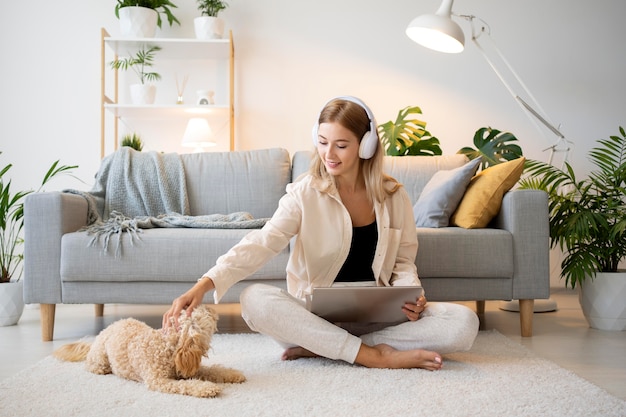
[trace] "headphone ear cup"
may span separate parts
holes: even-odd
[[[318,143],[318,130],[319,124],[317,123],[315,123],[312,129],[312,136],[313,146],[316,147],[317,147]]]
[[[376,132],[368,131],[363,137],[360,143],[359,150],[359,157],[362,159],[369,159],[373,157],[375,153],[379,141],[378,136]]]

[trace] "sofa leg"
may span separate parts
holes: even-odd
[[[485,300],[477,300],[476,303],[476,314],[479,315],[484,315],[485,311],[485,307],[486,303]]]
[[[104,313],[104,304],[96,304],[94,305],[95,309],[95,316],[98,317],[102,317]]]
[[[524,337],[531,337],[532,335],[533,322],[534,304],[534,299],[520,299],[519,302],[520,314],[521,336]]]
[[[479,330],[486,330],[486,324],[485,311],[486,301],[484,300],[476,300],[476,314],[479,320]]]
[[[56,304],[40,304],[41,331],[42,337],[42,341],[46,342],[53,340]]]

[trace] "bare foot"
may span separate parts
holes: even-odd
[[[308,350],[301,347],[293,347],[285,350],[280,358],[283,360],[294,360],[305,357],[318,357],[320,356]]]
[[[420,368],[428,370],[439,370],[444,365],[441,356],[435,352],[419,349],[404,351],[397,350],[390,346],[385,344],[370,346],[362,344],[356,358],[355,362],[366,367],[399,369],[400,368]]]

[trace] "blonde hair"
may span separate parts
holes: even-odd
[[[320,113],[318,123],[337,123],[354,133],[360,142],[370,126],[370,120],[365,109],[358,104],[344,99],[334,99],[327,104]],[[369,159],[359,159],[360,172],[363,177],[368,197],[371,202],[377,201],[383,203],[387,196],[392,194],[402,185],[392,177],[383,172],[383,161],[384,153],[379,140],[374,155]],[[336,188],[334,177],[328,173],[317,151],[315,153],[309,171],[313,177],[327,181],[328,187],[327,192],[331,188]],[[390,182],[391,187],[385,185]]]

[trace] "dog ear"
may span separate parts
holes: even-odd
[[[178,346],[174,356],[174,361],[177,375],[182,378],[189,378],[196,375],[200,366],[203,356],[208,349],[208,345],[204,336],[190,329],[188,324],[181,332],[181,336],[179,340]]]

